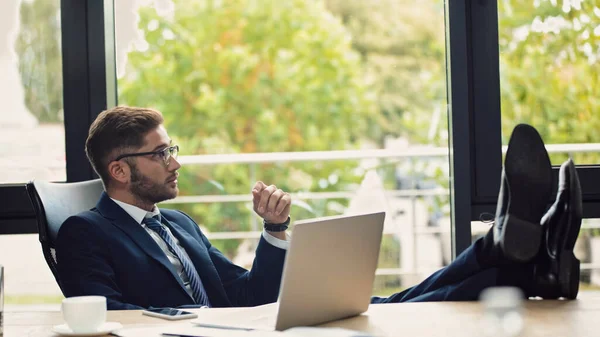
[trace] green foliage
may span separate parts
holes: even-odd
[[[444,2],[439,0],[418,1],[408,0],[381,0],[375,1],[353,0],[326,0],[328,10],[340,18],[352,36],[353,48],[361,54],[364,69],[373,83],[381,113],[377,118],[383,134],[369,133],[369,137],[378,140],[387,135],[398,137],[405,137],[414,143],[447,146],[446,83]]]
[[[432,0],[416,2],[412,0],[381,0],[375,1],[353,0],[326,0],[327,9],[340,18],[352,36],[353,48],[361,54],[363,68],[372,82],[372,87],[376,94],[380,113],[377,119],[377,126],[366,136],[382,145],[385,136],[403,137],[413,144],[426,144],[436,146],[448,146],[448,123],[447,118],[444,1]],[[398,171],[405,177],[410,177],[413,181],[428,182],[445,188],[449,187],[449,171],[448,160],[416,160],[410,163],[404,159],[385,163],[377,170],[388,189],[396,189],[396,178]],[[443,210],[449,217],[449,196],[436,196],[428,203],[433,211]]]
[[[167,17],[160,16],[153,7],[141,7],[139,28],[144,32],[148,50],[130,52],[125,76],[119,80],[119,103],[155,107],[164,113],[168,130],[182,146],[183,154],[334,150],[358,148],[362,137],[376,116],[377,106],[365,83],[359,56],[352,48],[350,37],[341,22],[324,9],[321,1],[232,0],[228,1],[175,1],[174,12]],[[324,161],[326,162],[260,164],[253,169],[257,178],[288,191],[337,191],[347,189],[349,184],[360,182],[361,176],[353,172],[357,165],[348,162]],[[181,186],[182,194],[198,195],[210,188],[208,180],[219,182],[227,194],[248,194],[254,182],[248,170],[237,165],[220,165],[215,167],[185,170]],[[212,204],[187,206],[195,218],[209,230],[247,230],[250,210],[243,205]],[[326,201],[313,203],[313,216],[333,213]],[[234,254],[232,246],[225,253]]]
[[[18,67],[25,93],[25,103],[30,112],[42,123],[54,123],[63,121],[63,110],[62,96],[63,92],[62,79],[62,58],[61,60],[59,1],[52,0],[21,1],[20,8],[20,29],[15,44],[15,50],[18,55]]]
[[[507,143],[512,128],[519,122],[525,122],[531,124],[538,129],[546,143],[581,143],[600,142],[600,100],[597,95],[600,82],[600,2],[596,0],[576,2],[539,0],[520,1],[514,0],[500,0],[499,5],[499,41],[500,45],[503,143]],[[600,156],[596,153],[574,155],[576,163],[599,163]],[[557,164],[565,159],[565,155],[553,156],[553,163]],[[580,7],[575,7],[576,3],[580,3]]]

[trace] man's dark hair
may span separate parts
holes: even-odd
[[[85,146],[85,151],[88,159],[96,172],[100,177],[107,188],[111,179],[108,170],[108,164],[118,156],[129,151],[134,151],[140,148],[144,145],[144,138],[148,132],[156,128],[162,124],[164,120],[162,114],[158,111],[153,109],[136,107],[119,106],[101,112],[90,127]]]

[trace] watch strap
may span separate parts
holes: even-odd
[[[273,224],[269,223],[265,220],[263,220],[263,226],[266,231],[275,232],[282,232],[288,229],[288,227],[290,223],[290,217],[288,217],[288,218],[285,222],[278,224]]]

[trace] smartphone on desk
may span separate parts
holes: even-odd
[[[193,318],[197,318],[199,316],[194,313],[182,310],[173,308],[155,308],[151,309],[142,310],[142,314],[145,315],[164,319],[169,320],[180,320]]]

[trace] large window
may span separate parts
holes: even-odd
[[[448,142],[445,55],[444,2],[439,0],[416,1],[398,0],[368,1],[359,0],[295,1],[194,1],[116,1],[116,44],[119,104],[155,107],[164,113],[168,132],[181,146],[184,164],[180,186],[182,196],[170,205],[190,213],[204,229],[215,244],[237,262],[249,266],[260,227],[249,206],[249,190],[255,180],[262,180],[294,193],[295,203],[292,214],[295,219],[382,209],[388,211],[376,293],[384,294],[413,284],[450,260],[450,227]],[[219,154],[224,156],[204,158],[203,154]]]
[[[59,0],[35,0],[33,1],[4,1],[0,3],[0,73],[2,77],[0,84],[1,105],[0,113],[0,183],[22,183],[34,178],[45,180],[62,181],[66,180],[64,131],[63,120],[62,87]]]
[[[62,60],[61,41],[60,0],[11,0],[0,2],[0,100],[2,104],[0,111],[0,184],[13,183],[24,183],[32,179],[66,181],[65,132],[63,120]],[[6,309],[10,310],[14,305],[51,302],[56,303],[62,296],[43,258],[37,235],[33,234],[0,235],[0,262],[5,268]],[[27,199],[19,193],[19,198],[6,197],[3,193],[0,208],[0,219],[3,223],[20,224],[22,219],[15,221],[3,219],[6,213],[21,216],[21,209],[28,209]],[[22,201],[25,205],[14,205],[14,200]]]

